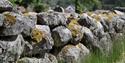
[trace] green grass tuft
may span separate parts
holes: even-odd
[[[118,40],[114,40],[113,43],[113,48],[111,53],[107,56],[108,55],[103,55],[97,51],[95,52],[90,53],[90,55],[85,59],[80,62],[83,63],[116,63],[122,59],[121,57],[124,52],[125,54],[125,38],[119,38]],[[125,59],[124,58],[124,60],[125,60]]]

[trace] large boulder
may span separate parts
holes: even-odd
[[[26,57],[33,56],[40,55],[36,57],[43,57],[47,51],[48,53],[50,49],[51,50],[54,44],[54,42],[51,36],[51,34],[49,26],[45,25],[35,25],[37,26],[33,29],[32,29],[31,33],[31,37],[29,38],[29,42],[28,46],[25,47],[25,51],[23,52],[23,56],[28,56]]]
[[[13,9],[13,7],[12,3],[7,0],[1,0],[0,3],[0,13],[6,11],[12,11]]]
[[[42,12],[44,13],[40,13],[37,15],[38,21],[37,23],[41,25],[48,25],[52,28],[53,28],[57,27],[55,26],[66,25],[66,22],[67,20],[63,13],[53,12]]]
[[[36,25],[36,28],[33,29],[31,33],[31,38],[30,39],[32,40],[29,40],[29,44],[28,45],[25,49],[24,53],[22,54],[25,56],[31,56],[40,55],[36,57],[43,57],[45,53],[52,49],[52,48],[54,44],[54,42],[51,36],[50,29],[47,25]]]
[[[75,46],[73,45],[66,45],[57,56],[57,58],[59,62],[70,63],[76,63],[80,61],[81,59],[85,58],[85,56],[89,54],[89,51],[83,44],[79,43],[79,44]]]
[[[20,58],[20,57],[24,49],[25,43],[24,39],[23,39],[22,35],[17,35],[19,36],[11,36],[10,38],[8,37],[9,38],[5,37],[1,37],[0,44],[0,51],[1,49],[0,56],[0,63],[11,63],[9,62],[14,63]],[[5,38],[6,38],[6,39],[5,40]]]
[[[57,59],[56,58],[56,57],[51,54],[46,53],[44,58],[30,58],[26,57],[19,59],[17,63],[58,63]]]
[[[70,30],[67,28],[63,26],[58,26],[60,27],[56,27],[56,28],[52,30],[52,36],[54,40],[54,46],[58,47],[61,46],[65,45],[66,44],[72,39],[72,35]]]

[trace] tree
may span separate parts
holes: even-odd
[[[80,13],[85,10],[92,10],[101,8],[101,1],[99,0],[76,0],[74,1],[75,5],[77,14],[78,13]]]

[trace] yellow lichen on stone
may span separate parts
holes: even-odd
[[[90,17],[93,13],[94,12],[87,12],[87,13]]]
[[[10,14],[12,13],[8,12],[5,12],[4,14],[5,18],[4,18],[6,26],[7,25],[12,25],[16,23],[16,17]]]
[[[43,32],[35,28],[35,29],[32,30],[32,33],[31,38],[35,41],[33,42],[40,43],[42,40],[44,35]]]
[[[67,45],[62,49],[62,53],[65,53],[63,54],[67,53],[70,48],[74,47],[76,46],[71,45]]]
[[[110,13],[102,14],[102,16],[106,18],[104,19],[109,22],[111,22],[113,18],[114,17],[118,15],[112,12],[108,12]]]
[[[96,15],[95,14],[94,19],[96,19],[96,21],[100,21],[101,19],[102,18],[98,15]]]
[[[111,13],[109,13],[105,16],[107,17],[106,21],[111,22],[113,17],[115,16]]]
[[[36,16],[38,14],[34,12],[26,12],[22,14],[25,16]]]
[[[22,15],[26,16],[29,16],[29,13],[25,13]]]
[[[75,37],[79,34],[80,30],[80,26],[78,22],[77,23],[77,19],[72,19],[70,23],[68,24],[68,28],[72,33],[73,37]]]

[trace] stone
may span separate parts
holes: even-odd
[[[28,13],[24,13],[23,15],[30,18],[31,20],[35,22],[36,25],[37,23],[37,13],[35,12],[26,12]]]
[[[125,15],[125,13],[117,10],[114,10],[114,12],[118,15]]]
[[[74,44],[78,44],[81,40],[83,37],[83,35],[82,26],[78,24],[80,23],[77,22],[77,19],[71,19],[67,27],[71,32],[72,34],[72,39],[71,43]]]
[[[63,26],[58,26],[60,27],[56,27],[56,28],[52,30],[52,36],[54,40],[54,46],[58,47],[61,46],[65,45],[66,44],[72,39],[72,35],[70,30],[67,28]]]
[[[94,16],[90,16],[86,13],[84,13],[78,21],[80,25],[84,26],[88,28],[92,31],[94,35],[98,37],[102,37],[104,33],[104,29],[102,24],[101,23],[101,17],[95,14],[92,15]]]
[[[38,19],[38,20],[37,24],[44,25],[49,25],[51,29],[52,27],[52,29],[55,28],[57,26],[61,26],[62,25],[66,26],[66,23],[67,19],[64,15],[63,13],[55,12],[44,12],[42,13],[38,13],[37,17]]]
[[[32,30],[31,36],[31,40],[29,42],[28,46],[26,47],[24,53],[23,51],[23,55],[28,57],[31,56],[40,55],[36,57],[40,57],[40,58],[44,56],[46,52],[49,52],[52,48],[54,46],[54,42],[52,36],[51,38],[51,34],[49,26],[45,25],[37,25],[36,24],[35,29]]]
[[[15,63],[20,57],[24,49],[25,43],[24,39],[23,39],[22,35],[18,35],[17,37],[13,38],[13,40],[9,41],[11,40],[7,41],[9,40],[5,41],[7,40],[2,40],[2,39],[1,37],[0,44],[0,48],[2,49],[2,53],[0,55],[0,62],[3,63],[8,63],[12,62],[13,63],[14,62]],[[11,35],[11,37],[12,37],[12,36]]]
[[[17,19],[21,18],[22,20],[22,16],[21,16],[18,14],[11,12],[6,12],[4,13],[3,14],[4,18],[3,25],[1,27],[2,30],[0,35],[3,36],[1,35],[5,36],[12,35],[16,35],[20,34],[23,30],[23,22]]]
[[[110,35],[108,33],[104,33],[106,34],[100,39],[98,43],[100,51],[102,52],[102,54],[106,55],[111,53],[113,43],[112,42]]]
[[[82,26],[84,26],[90,29],[91,30],[97,29],[97,25],[96,20],[93,19],[95,18],[93,18],[86,13],[84,13],[80,16],[80,20],[79,18],[78,23]]]
[[[102,37],[104,34],[104,29],[101,23],[98,21],[97,23],[96,21],[96,26],[94,30],[92,30],[94,35],[98,37]]]
[[[75,46],[73,45],[66,45],[57,56],[57,58],[59,62],[70,63],[76,63],[80,61],[81,59],[85,58],[85,55],[86,57],[89,53],[89,50],[83,45],[80,43],[79,44]]]
[[[104,32],[108,32],[109,31],[109,27],[106,21],[101,17],[102,18],[100,22],[102,25],[104,29]]]
[[[3,36],[13,35],[17,35],[22,33],[26,35],[30,35],[31,33],[31,31],[30,33],[31,29],[35,27],[35,21],[34,21],[27,17],[25,17],[19,14],[12,12],[5,12],[3,13],[4,17],[3,25],[1,27],[2,30],[0,35]],[[2,21],[2,20],[1,19],[1,21]]]
[[[114,18],[113,24],[114,30],[115,28],[116,33],[120,33],[123,32],[123,31],[125,27],[125,23],[124,19],[119,18],[121,17],[118,17]]]
[[[4,20],[4,15],[0,14],[0,27],[2,27]]]
[[[82,31],[83,29],[83,36],[84,36],[81,41],[81,43],[82,43],[88,48],[91,50],[92,50],[92,48],[96,46],[95,42],[96,42],[95,36],[94,35],[90,29],[86,27],[83,27]]]
[[[71,5],[69,5],[65,10],[66,13],[75,13],[75,7]]]
[[[36,22],[36,18],[32,17],[33,16],[28,17],[27,15],[27,17],[25,16],[24,15],[22,19],[19,19],[24,23],[23,26],[23,31],[22,32],[23,36],[31,36],[31,30],[35,28]]]
[[[12,11],[13,10],[13,6],[11,2],[7,0],[1,0],[0,3],[0,13],[7,11]]]
[[[125,15],[120,15],[119,18],[125,20]]]
[[[26,57],[19,59],[17,63],[58,63],[57,59],[56,58],[56,57],[51,54],[46,53],[44,58],[30,58]]]
[[[54,41],[51,35],[51,32],[49,26],[45,25],[36,25],[36,28],[43,32],[44,32],[44,37],[42,37],[46,40],[44,41],[45,43],[43,45],[43,49],[52,49],[53,45],[54,45]]]
[[[102,54],[106,54],[107,52],[107,54],[111,52],[112,46],[112,41],[110,35],[107,33],[105,33],[100,37],[95,36],[91,30],[86,27],[83,27],[84,35],[84,36],[81,42],[82,43],[88,48],[92,51],[97,50],[99,50]]]
[[[56,6],[53,10],[57,12],[64,12],[64,11],[63,7],[59,6]]]

